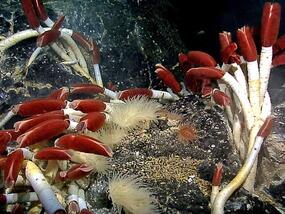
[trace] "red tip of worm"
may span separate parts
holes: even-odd
[[[275,42],[278,36],[280,23],[281,12],[281,8],[280,4],[276,2],[272,3],[271,2],[267,2],[264,4],[263,11],[261,29],[261,40],[262,46],[267,47],[268,47],[272,46]]]
[[[273,125],[273,119],[272,117],[268,117],[265,121],[263,125],[261,127],[257,135],[258,136],[264,137],[264,138],[268,136],[269,136],[270,132],[271,133]]]
[[[205,66],[214,67],[218,64],[217,63],[214,58],[210,55],[204,52],[200,51],[190,51],[187,53],[188,59],[189,61],[192,66],[192,67]]]
[[[41,0],[32,0],[33,6],[34,4],[35,11],[38,17],[39,17],[41,21],[45,21],[48,17],[47,13]]]
[[[40,25],[40,24],[35,11],[34,10],[33,5],[31,1],[32,0],[21,0],[22,8],[27,18],[27,20],[31,28],[35,29],[39,27]]]
[[[220,186],[221,182],[223,169],[223,165],[222,163],[218,163],[216,166],[212,180],[212,185],[215,186]]]
[[[134,88],[132,89],[128,89],[120,92],[119,96],[117,97],[121,100],[125,100],[135,97],[141,96],[152,97],[152,91],[150,89],[146,88]]]
[[[240,29],[238,29],[237,34],[238,45],[239,45],[242,56],[244,57],[246,61],[251,62],[256,60],[257,58],[257,52],[254,40],[250,31],[250,28],[248,27],[243,27]]]

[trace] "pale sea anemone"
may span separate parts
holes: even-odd
[[[142,96],[134,98],[128,100],[123,104],[118,104],[114,105],[110,114],[111,117],[113,122],[119,126],[123,128],[130,129],[134,128],[142,124],[142,122],[146,122],[156,120],[158,115],[158,111],[161,107],[161,106],[158,102],[154,101]]]
[[[148,190],[138,177],[134,176],[118,174],[112,177],[109,181],[109,185],[108,190],[109,196],[114,206],[120,214],[122,212],[122,208],[126,213],[141,214],[153,214],[158,213],[158,210],[151,192]]]
[[[113,149],[115,145],[116,145],[122,142],[122,140],[127,134],[126,130],[122,128],[115,125],[103,125],[105,126],[96,132],[87,131],[86,134],[87,135],[96,139],[97,139],[105,144],[109,146]]]

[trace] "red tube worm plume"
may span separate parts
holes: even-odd
[[[224,75],[225,74],[224,71],[221,70],[216,68],[210,67],[200,67],[196,68],[192,68],[187,71],[185,77],[187,79],[221,79]]]
[[[218,163],[216,166],[212,180],[212,185],[215,186],[220,186],[221,182],[223,169],[223,165],[222,163]]]
[[[117,85],[112,82],[113,81],[108,81],[107,86],[108,89],[112,91],[117,91]]]
[[[192,125],[188,124],[181,124],[183,125],[179,125],[177,135],[179,142],[184,143],[192,142],[196,140],[198,138],[197,133],[197,131]]]
[[[6,205],[7,203],[7,198],[5,194],[0,194],[0,205]]]
[[[233,63],[235,63],[240,64],[241,62],[240,57],[236,52],[237,48],[238,48],[236,43],[232,43],[228,45],[221,53],[221,57],[223,62],[228,64]]]
[[[80,119],[80,121],[76,127],[76,130],[81,131],[87,129],[94,132],[100,129],[104,124],[106,119],[106,115],[104,113],[100,112],[92,112],[90,113],[89,113]]]
[[[63,24],[63,23],[65,16],[60,16],[55,22],[52,27],[51,30],[55,31],[59,31]]]
[[[57,89],[55,90],[50,93],[47,98],[50,99],[56,99],[63,100],[67,100],[67,99],[69,95],[69,89],[67,87],[63,87],[59,89]]]
[[[4,169],[6,165],[6,163],[7,157],[1,157],[0,155],[0,170],[4,170]],[[0,202],[0,204],[1,204],[1,203]]]
[[[125,100],[135,97],[142,96],[151,97],[152,95],[152,91],[150,89],[144,88],[135,88],[131,89],[128,89],[121,92],[120,93],[118,97],[121,100]]]
[[[266,2],[264,5],[263,10],[262,20],[261,27],[261,40],[262,46],[267,47],[268,47],[272,46],[275,42],[278,36],[280,23],[281,11],[281,7],[279,3],[275,2],[274,3],[270,2]]]
[[[238,45],[239,45],[241,53],[245,60],[249,62],[255,61],[257,58],[257,52],[255,44],[249,27],[243,27],[240,29],[238,29],[237,34]]]
[[[210,86],[206,86],[204,87],[203,87],[201,91],[202,97],[207,97],[211,95],[213,91],[213,88]]]
[[[72,38],[76,41],[84,48],[88,51],[92,51],[94,47],[94,46],[93,42],[90,42],[85,36],[78,32],[74,31],[72,35]]]
[[[92,43],[92,49],[93,49],[92,53],[93,59],[92,57],[93,61],[93,64],[99,64],[101,59],[100,58],[100,52],[97,44],[95,40],[93,38]]]
[[[273,48],[273,55],[277,55],[284,51],[285,49],[285,35],[282,35],[282,36],[278,38],[276,42],[274,43]]]
[[[240,57],[235,51],[237,50],[237,46],[236,43],[232,43],[231,34],[230,32],[225,32],[219,33],[220,51],[222,61],[227,64],[234,63],[240,64],[241,62]]]
[[[210,96],[213,90],[212,86],[211,85],[211,80],[209,79],[200,79],[202,80],[197,79],[196,81],[197,85],[195,91],[191,91],[195,93],[199,93],[203,96],[201,97],[206,97]]]
[[[17,179],[17,178],[22,166],[22,163],[24,159],[23,151],[20,149],[18,149],[16,150],[7,156],[5,168],[4,166],[4,177],[5,185],[6,187],[10,187],[13,186]]]
[[[80,84],[76,84],[72,85],[70,89],[70,93],[75,94],[79,93],[92,94],[104,93],[104,88],[103,88],[99,86],[94,84],[89,84],[84,83]]]
[[[47,13],[41,0],[32,0],[33,5],[35,9],[35,11],[37,15],[40,19],[41,21],[45,21],[48,17]]]
[[[6,152],[7,146],[8,143],[16,140],[19,135],[21,135],[21,132],[18,132],[13,129],[8,129],[10,130],[1,130],[0,133],[0,154],[2,154]]]
[[[200,51],[189,51],[187,54],[189,63],[191,64],[191,67],[207,66],[211,67],[215,67],[217,64],[217,63],[214,58],[210,55],[204,52]]]
[[[179,66],[183,73],[187,73],[185,72],[191,68],[191,65],[189,61],[188,62],[188,57],[187,55],[183,53],[180,53],[178,54]]]
[[[91,173],[94,168],[89,166],[85,164],[75,164],[66,172],[63,171],[59,173],[59,179],[64,181],[65,180],[77,180],[81,178],[85,177]]]
[[[14,205],[11,211],[11,214],[24,214],[25,213],[24,210],[23,206],[20,204],[18,203]]]
[[[7,145],[8,143],[17,139],[17,137],[22,133],[17,131],[14,130],[14,129],[11,129],[7,130],[1,130],[0,133],[0,154],[4,153],[6,151]]]
[[[265,121],[263,125],[261,127],[257,135],[258,136],[260,136],[264,138],[268,137],[272,130],[273,124],[273,119],[272,117],[268,117]]]
[[[21,0],[22,8],[29,24],[31,28],[35,29],[39,27],[40,26],[39,21],[34,10],[33,5],[31,1],[32,0]]]
[[[164,84],[168,87],[175,93],[179,93],[182,89],[182,88],[171,71],[162,65],[157,63],[155,73],[157,74],[158,78],[162,80]]]
[[[21,148],[32,145],[33,144],[38,143],[44,140],[48,140],[60,134],[69,127],[69,121],[60,119],[54,119],[46,121],[45,121],[35,126],[31,129],[30,129],[25,133],[21,135],[17,138],[17,142],[19,143]]]
[[[282,53],[282,54],[275,56],[272,61],[272,65],[275,67],[280,65],[284,65],[285,63],[285,53]]]
[[[225,107],[225,106],[230,105],[231,102],[230,97],[229,97],[223,92],[217,89],[214,89],[212,93],[212,96],[215,102],[219,105]]]
[[[64,20],[64,16],[61,16],[54,24],[51,30],[46,31],[40,35],[38,36],[37,41],[37,46],[39,47],[43,47],[48,45],[54,42],[60,37],[61,33],[59,30],[60,26],[61,27]]]
[[[18,137],[19,136],[23,133],[14,129],[7,129],[9,130],[5,130],[10,133],[12,137],[11,140],[11,141],[15,141]]]
[[[202,86],[203,80],[194,78],[193,76],[189,75],[189,72],[187,75],[187,71],[184,77],[184,83],[187,89],[193,92],[194,93],[200,93],[202,90]]]
[[[42,122],[47,121],[53,119],[67,119],[67,118],[63,113],[62,111],[57,111],[53,113],[50,112],[39,115],[36,115],[21,121],[16,122],[14,125],[15,130],[20,132],[23,133]],[[56,113],[57,112],[59,113]]]
[[[1,130],[0,133],[0,154],[2,154],[6,151],[7,145],[11,140],[12,137],[10,133],[4,130]]]
[[[70,108],[81,111],[85,113],[94,112],[103,112],[106,108],[106,104],[100,100],[90,99],[86,99],[84,100],[76,100],[72,101],[69,105]]]
[[[16,114],[22,116],[31,116],[37,114],[41,114],[47,112],[64,109],[66,105],[65,101],[54,99],[49,99],[43,98],[45,99],[35,99],[30,101],[26,101],[22,103],[15,106],[14,105],[13,112]]]
[[[80,213],[81,214],[92,214],[93,212],[85,208],[81,210]]]
[[[42,160],[69,160],[71,159],[71,155],[68,152],[68,150],[60,148],[53,147],[49,147],[41,150],[35,154],[34,158]]]
[[[221,52],[232,42],[231,33],[229,32],[224,31],[221,33],[219,33],[219,38],[220,48],[220,52]]]
[[[59,147],[67,149],[71,149],[82,152],[88,153],[92,153],[109,157],[111,157],[113,154],[112,150],[109,147],[98,140],[94,138],[83,135],[69,134],[63,136],[56,140],[55,145]]]

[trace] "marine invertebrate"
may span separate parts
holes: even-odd
[[[126,212],[141,214],[145,214],[158,213],[158,210],[155,204],[155,201],[150,190],[140,181],[138,177],[127,175],[117,174],[112,177],[109,182],[108,190],[109,196],[118,212],[121,213],[122,209]]]
[[[111,117],[113,122],[119,126],[128,129],[136,128],[135,127],[140,125],[140,122],[145,121],[145,122],[149,121],[156,120],[157,116],[157,111],[161,108],[160,104],[151,100],[149,100],[145,97],[141,96],[143,97],[138,97],[129,99],[125,101],[125,104],[120,104],[114,105],[110,113],[110,117]]]
[[[195,93],[200,93],[205,96],[211,95],[217,103],[224,108],[233,132],[234,142],[241,155],[241,159],[245,160],[243,167],[235,179],[218,194],[213,202],[213,213],[223,213],[223,206],[225,202],[232,193],[233,189],[237,189],[245,180],[244,186],[249,192],[254,192],[254,183],[257,163],[252,163],[257,155],[255,146],[258,144],[259,134],[264,129],[263,125],[267,124],[271,113],[271,103],[267,88],[272,61],[273,46],[276,41],[278,34],[280,22],[281,7],[279,3],[275,2],[266,2],[263,8],[263,12],[261,24],[261,41],[260,62],[257,61],[258,51],[249,27],[245,26],[237,30],[237,44],[232,41],[230,33],[224,32],[220,34],[221,53],[223,64],[221,68],[210,55],[195,51],[191,51],[187,54],[179,54],[180,67],[184,73],[184,81],[186,88]],[[241,65],[242,59],[237,53],[237,49],[241,53],[247,68],[247,79],[242,70]],[[216,84],[222,92],[217,94],[210,93],[212,87],[211,83]],[[240,130],[245,123],[246,129]],[[164,84],[169,86],[168,81]]]
[[[18,139],[22,147],[32,144],[31,148],[38,160],[46,158],[48,166],[64,167],[53,159],[56,155],[66,161],[63,163],[77,162],[81,164],[70,168],[60,169],[60,177],[68,183],[70,179],[83,177],[94,169],[100,169],[100,166],[93,165],[88,160],[96,160],[95,156],[86,154],[89,150],[82,145],[78,146],[76,140],[70,145],[66,142],[57,141],[56,145],[64,147],[60,149],[42,149],[43,143],[39,145],[38,141],[60,136],[65,132],[81,132],[79,136],[71,134],[60,137],[61,140],[66,138],[72,142],[77,137],[90,146],[90,150],[109,155],[112,154],[108,148],[100,143],[101,139],[92,139],[84,137],[86,132],[99,130],[107,123],[116,121],[117,126],[124,126],[131,123],[127,129],[131,129],[146,119],[138,114],[139,112],[144,114],[145,106],[141,106],[141,111],[134,112],[127,109],[123,114],[133,114],[131,119],[139,117],[135,122],[122,123],[122,113],[115,108],[125,108],[128,100],[136,96],[144,96],[161,99],[174,100],[184,95],[182,84],[178,83],[168,69],[160,65],[156,67],[159,76],[173,92],[165,92],[149,89],[129,89],[117,93],[97,85],[77,85],[70,88],[71,93],[86,92],[94,92],[104,94],[116,102],[120,99],[127,102],[113,103],[107,104],[99,101],[99,105],[95,104],[94,100],[77,100],[70,103],[65,102],[69,89],[65,87],[60,89],[54,93],[46,100],[40,100],[37,106],[35,102],[30,103],[26,102],[18,108],[14,108],[3,121],[2,125],[14,114],[33,117],[17,124],[16,131],[25,132],[32,128],[31,132]],[[248,47],[243,44],[245,40],[251,40],[246,28],[241,28],[240,33],[240,46],[245,49],[244,55],[248,55],[247,61],[254,65],[254,69],[250,72],[253,77],[250,81],[253,88],[249,90],[239,65],[240,56],[236,53],[237,45],[230,40],[228,34],[225,39],[222,52],[224,65],[220,68],[214,68],[218,65],[211,56],[199,51],[192,51],[187,56],[180,54],[179,61],[183,62],[181,66],[185,74],[185,84],[188,90],[201,93],[206,96],[212,96],[217,104],[226,109],[235,137],[235,141],[240,152],[245,160],[247,151],[241,152],[247,145],[244,141],[250,138],[248,153],[254,147],[256,136],[261,124],[270,112],[270,101],[265,89],[263,100],[265,100],[263,105],[260,96],[258,102],[252,94],[261,94],[255,81],[263,82],[256,77],[255,51],[253,46]],[[7,130],[2,133],[2,139],[5,149],[8,142],[18,138],[17,134]],[[15,165],[15,171],[10,173],[6,170],[8,181],[17,182],[15,178],[20,164],[14,161],[13,163],[8,165]],[[49,33],[58,35],[58,27],[61,19],[54,26],[55,32],[49,29],[38,38],[42,39],[49,39]],[[7,157],[9,163],[17,156],[22,160],[23,150],[19,149]],[[94,70],[98,69],[99,58],[97,58],[98,52],[93,47],[93,58]],[[57,120],[59,127],[54,128],[45,136],[40,134]],[[82,39],[81,43],[85,45],[87,49],[91,50],[95,43]],[[59,110],[59,112],[49,115],[44,115],[43,112],[52,110]],[[218,84],[220,90],[210,88],[212,83]],[[243,126],[246,121],[246,130],[238,132],[239,127]],[[103,172],[107,164],[102,160],[103,165],[99,171]],[[91,112],[98,105],[101,112]],[[71,148],[80,150],[81,152],[70,152]],[[67,62],[72,64],[77,63],[79,59]],[[256,102],[259,106],[251,106]],[[8,39],[3,43],[8,45]],[[41,116],[31,116],[37,113]],[[234,73],[227,72],[234,69]],[[229,86],[225,85],[223,81],[227,82]],[[55,177],[46,174],[46,177]],[[85,167],[85,163],[91,167]],[[265,110],[260,109],[261,105]],[[39,28],[37,24],[34,28]],[[53,99],[57,99],[56,104]],[[249,137],[246,132],[250,132]],[[39,148],[43,150],[37,152]],[[35,128],[38,124],[42,125]]]
[[[2,152],[5,152],[10,142],[15,140],[19,143],[7,156],[3,161],[5,162],[4,171],[4,176],[6,187],[14,187],[23,168],[25,169],[24,177],[34,183],[33,188],[37,194],[41,194],[46,191],[50,194],[54,194],[51,186],[57,185],[53,182],[63,182],[69,185],[75,185],[71,181],[85,179],[91,172],[104,173],[111,167],[106,157],[111,157],[113,153],[110,147],[94,137],[95,136],[92,132],[99,130],[103,127],[114,127],[109,130],[117,130],[119,134],[109,145],[115,145],[122,137],[126,133],[125,128],[129,130],[142,124],[142,122],[156,120],[157,112],[162,105],[145,97],[138,97],[130,99],[125,102],[117,101],[119,103],[105,103],[99,100],[76,100],[71,102],[67,100],[69,92],[63,88],[51,93],[48,97],[53,98],[41,98],[27,101],[14,106],[8,115],[4,119],[3,125],[13,116],[17,114],[27,118],[14,123],[14,130],[4,130],[0,132],[1,140],[3,141]],[[51,200],[47,200],[41,195],[38,198],[48,213],[64,212],[65,203],[53,196]],[[88,85],[83,85],[71,86],[71,93],[88,92],[99,92],[104,93],[105,89],[93,84]],[[112,139],[102,136],[103,131],[99,131],[103,140],[107,140]],[[34,180],[34,176],[30,175],[35,171],[38,179]],[[86,209],[86,206],[78,206],[81,210]],[[45,183],[37,183],[36,180],[41,180]],[[54,203],[54,206],[49,207],[49,203]],[[30,200],[37,200],[31,197]],[[123,117],[126,121],[121,121]],[[57,97],[61,99],[54,99]]]
[[[122,139],[128,134],[127,130],[114,124],[110,125],[106,125],[96,132],[94,132],[86,131],[85,134],[89,136],[93,137],[100,140],[100,141],[104,142],[113,149],[117,144],[121,143]]]
[[[190,125],[191,124],[187,124],[183,123],[185,124],[180,124],[177,129],[177,135],[179,142],[186,143],[195,141],[198,137],[197,135],[197,131],[194,126]]]

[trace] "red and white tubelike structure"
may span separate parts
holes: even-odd
[[[217,214],[223,213],[224,204],[233,192],[243,184],[248,191],[253,192],[257,164],[256,160],[260,146],[256,146],[264,141],[265,137],[261,133],[270,133],[272,124],[271,111],[271,104],[270,97],[267,90],[271,68],[276,65],[285,64],[285,41],[284,36],[277,40],[279,29],[281,14],[281,5],[277,2],[266,2],[263,8],[260,36],[261,38],[261,50],[257,50],[251,29],[248,25],[238,29],[236,33],[237,43],[233,42],[230,33],[224,32],[219,34],[221,59],[223,63],[220,67],[211,56],[206,53],[199,51],[189,51],[187,54],[179,53],[179,64],[183,74],[185,87],[190,91],[194,93],[198,93],[205,97],[211,96],[216,103],[224,108],[233,132],[233,139],[241,158],[244,162],[242,169],[234,180],[218,193],[217,181],[215,184],[214,192],[211,201],[212,213]],[[172,80],[174,76],[168,72],[170,71],[159,64],[156,72],[165,85],[178,95],[181,95],[180,87],[177,87],[177,80]],[[247,73],[242,70],[241,64],[245,64],[247,69]],[[221,175],[221,170],[217,170],[220,177]],[[260,53],[258,62],[258,52]],[[213,85],[217,86],[214,90]]]
[[[222,189],[219,188],[222,178],[222,165],[218,163],[213,180],[213,191],[211,197],[212,214],[223,214],[224,205],[233,192],[243,184],[247,190],[253,191],[256,169],[256,159],[262,143],[270,133],[272,127],[271,108],[271,102],[267,89],[273,55],[285,49],[285,39],[281,38],[276,45],[279,30],[281,11],[280,4],[276,2],[272,3],[266,2],[263,9],[261,28],[261,43],[260,58],[258,62],[258,52],[250,28],[245,26],[237,30],[237,43],[233,42],[230,33],[224,31],[219,35],[221,57],[223,64],[219,65],[211,55],[201,51],[190,51],[186,54],[180,53],[178,57],[180,69],[184,78],[184,83],[180,83],[168,68],[160,64],[155,65],[155,73],[168,89],[168,92],[145,88],[132,88],[117,92],[104,88],[99,68],[100,56],[95,41],[90,41],[80,34],[69,29],[61,28],[64,19],[63,15],[55,23],[49,18],[40,0],[22,0],[22,5],[30,26],[33,30],[18,33],[0,42],[0,47],[2,51],[22,40],[34,36],[38,36],[37,49],[27,65],[31,63],[43,46],[49,45],[67,62],[75,61],[54,43],[61,37],[69,44],[77,59],[71,66],[94,83],[90,78],[85,60],[81,57],[74,42],[74,40],[93,54],[93,64],[97,84],[78,84],[58,89],[45,98],[30,100],[14,106],[0,122],[0,127],[4,126],[15,114],[25,118],[14,124],[14,129],[0,130],[0,152],[4,154],[10,142],[16,141],[17,145],[12,152],[0,159],[0,167],[4,172],[5,187],[12,187],[16,184],[19,173],[24,169],[26,177],[35,192],[28,193],[26,198],[31,201],[40,200],[47,213],[66,213],[65,209],[58,200],[48,182],[34,160],[46,160],[51,164],[58,160],[71,161],[76,159],[76,151],[84,153],[91,153],[112,158],[112,150],[108,146],[96,139],[83,134],[84,130],[97,131],[107,122],[111,120],[112,104],[107,102],[92,99],[68,101],[69,95],[79,93],[100,94],[105,96],[113,102],[123,102],[129,99],[140,96],[162,100],[174,101],[190,93],[200,94],[204,97],[210,96],[216,104],[224,108],[233,132],[234,142],[244,164],[234,179]],[[73,181],[84,177],[91,173],[94,169],[84,163],[78,163],[65,170],[59,170],[56,179],[61,182],[70,181],[68,203],[67,210],[85,213],[89,212],[84,201],[84,193],[76,188]],[[2,205],[14,202],[11,197],[19,197],[8,193],[0,196]],[[47,142],[46,146],[36,151],[32,148],[39,142]],[[241,64],[245,64],[247,68],[247,75],[243,72]],[[58,137],[50,147],[48,142]],[[48,28],[41,27],[40,22],[44,23]],[[280,57],[277,64],[283,63]]]

